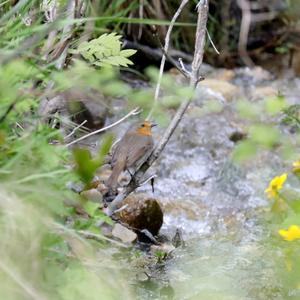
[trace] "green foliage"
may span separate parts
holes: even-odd
[[[66,71],[56,71],[53,66],[40,61],[40,56],[29,49],[37,46],[38,52],[43,46],[41,40],[49,24],[41,24],[39,8],[40,3],[36,1],[19,1],[20,5],[16,4],[16,13],[11,13],[12,2],[0,5],[0,25],[3,13],[12,15],[0,29],[0,166],[0,257],[0,299],[62,299],[66,300],[83,298],[98,299],[100,294],[102,299],[132,299],[129,289],[120,272],[121,264],[116,265],[109,250],[107,240],[101,235],[99,224],[104,222],[112,224],[112,220],[103,213],[99,204],[84,200],[68,188],[69,183],[82,180],[86,183],[92,179],[96,168],[102,165],[105,156],[111,145],[112,137],[108,135],[104,138],[98,154],[93,158],[81,153],[78,172],[70,168],[75,158],[65,145],[61,132],[41,122],[38,110],[41,98],[51,96],[58,92],[64,92],[69,88],[77,88],[88,93],[101,90],[104,95],[113,95],[122,96],[132,90],[115,78],[116,71],[111,68],[94,69],[83,62],[76,62]],[[37,15],[32,25],[28,27],[22,22],[30,7]],[[74,203],[75,207],[82,205],[88,216],[82,217],[72,208],[65,206],[66,202]],[[97,234],[97,241],[86,239],[81,235],[85,232]],[[50,81],[55,83],[50,95],[45,93],[46,88]],[[24,41],[28,38],[33,42],[24,47]],[[130,53],[120,51],[122,57],[127,57]],[[60,38],[60,24],[56,24]],[[86,168],[83,159],[88,156]],[[117,286],[123,286],[122,291],[118,291]],[[63,7],[66,1],[60,1]]]
[[[156,250],[154,254],[157,259],[157,263],[160,263],[164,261],[168,255],[167,252],[166,252],[162,250]]]
[[[284,114],[283,123],[287,124],[291,126],[296,126],[299,130],[300,126],[300,104],[294,104],[296,105],[292,105],[284,109]]]
[[[248,129],[248,136],[246,141],[241,141],[234,150],[233,158],[240,162],[244,160],[253,159],[260,149],[272,149],[278,146],[281,146],[281,153],[286,159],[290,159],[294,154],[292,142],[287,136],[282,133],[278,124],[270,122],[270,117],[280,117],[283,115],[282,123],[295,125],[299,121],[297,118],[298,110],[297,105],[288,107],[285,98],[280,95],[276,97],[267,98],[260,102],[251,102],[244,100],[237,102],[236,108],[240,116],[250,121],[251,124]]]
[[[87,201],[88,202],[84,203],[84,210],[89,214],[91,222],[91,225],[95,227],[93,228],[96,228],[96,231],[99,232],[99,230],[97,227],[97,222],[105,222],[108,224],[112,225],[113,223],[113,222],[109,217],[105,215],[101,209],[100,204],[95,202]],[[91,226],[87,228],[87,229],[91,229]]]
[[[299,292],[300,272],[298,267],[300,260],[299,252],[300,248],[299,240],[300,236],[297,231],[298,226],[300,226],[300,198],[299,189],[295,181],[300,178],[299,174],[300,165],[300,161],[295,161],[282,175],[276,174],[265,191],[270,199],[269,228],[274,234],[271,239],[267,238],[267,242],[272,242],[274,247],[282,254],[282,259],[278,261],[276,267],[277,275],[280,279],[283,285],[284,291],[292,291]],[[277,120],[283,117],[283,123],[292,126],[297,126],[299,129],[299,105],[288,106],[283,96],[279,96],[274,98],[268,98],[260,102],[250,103],[246,101],[240,101],[237,106],[238,112],[251,124],[248,129],[248,139],[240,142],[235,148],[233,155],[234,159],[239,162],[247,160],[251,162],[261,149],[266,150],[275,149],[275,147],[280,147],[282,153],[286,154],[289,161],[294,157],[297,150],[297,146],[296,139],[290,139],[287,135],[282,132]],[[288,183],[284,182],[288,177]]]
[[[291,43],[288,43],[275,47],[275,52],[281,54],[286,54],[290,52],[292,50],[290,49],[294,47],[293,46]]]
[[[71,47],[77,44],[76,40],[88,20],[71,19],[59,20],[60,16],[65,13],[68,1],[57,1],[57,22],[44,21],[49,14],[50,1],[26,1],[8,1],[0,4],[0,189],[0,294],[0,299],[60,299],[64,300],[77,299],[133,299],[126,275],[130,254],[126,253],[126,260],[115,262],[115,257],[119,255],[121,243],[109,244],[110,239],[101,234],[100,225],[104,222],[112,225],[112,220],[104,214],[99,203],[94,203],[68,189],[69,183],[82,181],[87,186],[92,180],[97,168],[103,164],[104,159],[112,144],[112,136],[108,135],[102,138],[100,151],[93,157],[87,149],[75,149],[73,154],[66,146],[61,131],[50,127],[41,120],[39,113],[40,99],[51,99],[55,94],[80,91],[87,96],[94,95],[119,97],[120,101],[128,99],[129,107],[138,104],[145,108],[144,114],[148,112],[153,102],[153,90],[143,91],[135,90],[117,79],[119,69],[110,66],[127,67],[132,64],[130,57],[137,51],[133,50],[122,50],[121,36],[114,33],[104,34],[97,38],[79,45],[77,50],[68,52],[67,59],[67,68],[58,70],[55,67],[56,61],[51,61],[52,55],[59,47],[67,26],[72,34]],[[115,29],[124,22],[168,24],[168,21],[161,21],[123,18],[139,6],[139,1],[132,1],[129,6],[121,10],[126,1],[120,0],[112,2],[107,1],[93,2],[85,1],[87,11],[97,14],[97,7],[106,11],[96,18],[92,38],[108,30],[102,25],[110,23]],[[191,94],[191,90],[182,86],[176,90],[174,98],[167,95],[157,115],[160,119],[167,120],[165,108],[175,108],[183,98]],[[56,34],[46,62],[44,52],[49,41],[45,37],[54,30]],[[163,84],[168,92],[174,92],[172,81],[166,79]],[[64,126],[66,121],[57,111],[54,116]],[[72,53],[81,54],[82,58],[77,60],[73,59]],[[24,24],[28,16],[31,24]],[[109,100],[101,104],[109,106]]]
[[[233,158],[238,162],[246,161],[249,160],[255,156],[257,152],[257,148],[256,144],[251,141],[247,140],[239,143],[236,147],[234,151]]]
[[[271,98],[267,98],[265,102],[265,108],[266,112],[272,115],[275,115],[283,111],[287,106],[287,104],[284,97],[282,96],[277,96],[279,97]]]
[[[116,78],[116,70],[108,67],[104,67],[100,69],[96,69],[91,67],[86,63],[82,61],[78,60],[74,60],[73,65],[67,70],[63,72],[53,72],[53,79],[56,84],[56,91],[63,91],[71,89],[78,89],[84,91],[88,94],[93,92],[93,90],[97,91],[101,94],[108,96],[118,96],[118,97],[130,95],[132,91],[130,87]]]
[[[240,115],[245,118],[251,120],[256,120],[260,116],[263,114],[263,108],[261,105],[257,105],[257,103],[252,103],[245,100],[239,100],[241,101],[237,102],[237,109]]]
[[[271,127],[268,125],[261,125],[260,124],[256,125],[250,126],[249,130],[249,134],[251,138],[252,141],[258,145],[261,145],[269,148],[273,146],[278,142],[280,137],[280,133],[278,129]]]
[[[103,163],[105,159],[105,157],[109,151],[112,144],[113,139],[112,135],[106,135],[104,139],[103,140],[102,145],[97,156],[93,159],[90,152],[88,149],[78,148],[74,149],[73,153],[76,164],[76,170],[79,176],[83,182],[87,185],[91,182],[94,177],[95,173],[95,172]]]
[[[122,44],[120,40],[121,36],[114,33],[104,34],[99,37],[88,42],[84,42],[80,44],[78,48],[78,52],[87,60],[94,65],[99,66],[107,66],[107,65],[128,67],[128,65],[134,64],[127,58],[136,53],[136,50],[129,49],[121,50]]]

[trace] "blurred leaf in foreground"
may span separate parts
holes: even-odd
[[[113,139],[112,135],[106,135],[103,139],[103,141],[100,149],[98,153],[97,157],[93,158],[89,150],[87,149],[79,148],[75,148],[73,152],[74,157],[76,164],[76,171],[80,177],[81,179],[86,185],[90,183],[94,177],[95,172],[103,163],[105,159],[105,157],[108,153],[112,144]]]

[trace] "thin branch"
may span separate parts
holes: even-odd
[[[56,60],[55,67],[59,70],[64,69],[65,63],[67,56],[68,49],[70,45],[70,40],[75,32],[72,32],[73,26],[74,25],[68,24],[63,27],[61,39],[54,48],[53,52],[50,54],[50,47],[54,47],[53,46],[57,32],[56,30],[51,30],[48,37],[48,43],[50,43],[46,46],[46,52],[43,57],[49,62]],[[73,20],[75,16],[76,6],[74,0],[69,0],[66,9],[66,17],[71,20]],[[47,105],[50,100],[45,96],[41,98],[39,109],[39,114],[44,116],[44,111]],[[54,80],[50,80],[47,85],[45,94],[47,94],[47,91],[51,91],[54,85]],[[59,17],[55,15],[55,18],[53,24],[55,24],[59,19],[63,18],[62,13]]]
[[[44,15],[47,23],[53,23],[56,21],[57,17],[58,5],[56,0],[55,1],[51,1],[49,2],[44,0],[40,6],[43,11],[44,9]],[[47,61],[48,60],[48,56],[55,43],[58,31],[57,29],[53,30],[54,31],[49,32],[48,37],[45,42],[44,46],[42,48],[41,52],[43,60]]]
[[[182,60],[182,58],[179,58],[179,60],[181,60],[179,67],[175,59],[173,59],[173,57],[166,52],[163,46],[157,33],[156,31],[155,34],[155,35],[161,48],[163,55],[167,58],[169,62],[173,64],[173,65],[184,77],[188,78],[189,74],[189,73],[184,66]]]
[[[58,44],[58,48],[59,48],[58,52],[61,51],[58,59],[56,63],[56,68],[58,69],[62,69],[65,63],[69,46],[70,44],[69,42],[73,34],[72,30],[74,25],[68,24],[63,28],[61,40]],[[73,19],[75,18],[76,6],[75,1],[71,0],[69,0],[67,7],[66,16],[67,19]]]
[[[132,178],[129,183],[116,197],[108,206],[105,211],[107,215],[112,215],[113,213],[127,196],[137,188],[140,186],[140,183],[144,174],[148,169],[158,158],[168,142],[181,120],[189,105],[192,100],[192,97],[183,101],[181,104],[172,120],[158,144],[146,162],[133,174]],[[196,88],[197,84],[201,78],[200,73],[200,68],[203,60],[206,30],[207,19],[208,15],[208,0],[200,0],[197,7],[198,11],[198,19],[197,24],[194,57],[192,64],[192,70],[190,78],[190,87]]]
[[[163,55],[163,51],[159,48],[153,48],[143,44],[134,42],[133,41],[125,40],[126,46],[126,47],[135,49],[147,56],[152,60],[157,61],[161,61],[162,55]],[[181,57],[186,61],[190,63],[191,63],[193,57],[189,54],[176,49],[169,49],[168,54],[171,57]]]
[[[178,59],[180,66],[184,73],[190,77],[190,73],[186,68],[181,57],[179,58]]]
[[[16,126],[22,130],[23,132],[24,130],[24,128],[19,124],[21,123],[16,122]]]
[[[95,240],[99,242],[107,241],[109,242],[117,245],[124,248],[126,248],[130,247],[125,244],[107,237],[103,235],[93,233],[93,232],[86,231],[82,230],[79,230],[76,232],[82,236],[87,239],[91,239]]]
[[[254,64],[247,51],[247,45],[251,22],[251,9],[250,4],[248,0],[237,0],[237,4],[238,4],[242,12],[242,18],[241,22],[239,38],[238,47],[239,54],[241,58],[246,65],[250,67],[254,67]]]
[[[80,128],[88,121],[86,120],[83,121],[83,122],[74,128],[71,132],[71,134],[70,132],[67,136],[66,135],[64,139],[66,139],[70,137]]]
[[[140,1],[139,6],[139,18],[142,20],[144,16],[143,17],[144,7],[144,0],[140,0],[139,3]],[[140,40],[142,36],[143,26],[142,21],[139,25],[138,34],[138,40]]]
[[[181,4],[180,5],[172,19],[168,28],[165,39],[164,53],[167,53],[169,48],[170,38],[172,30],[176,21],[184,7],[188,2],[190,0],[182,0]],[[166,60],[166,58],[165,54],[163,54],[160,66],[160,68],[158,80],[156,87],[154,98],[154,102],[151,110],[147,118],[145,119],[151,119],[153,113],[156,108],[157,103],[159,95],[162,78],[165,64]]]
[[[128,206],[128,204],[126,204],[124,205],[115,211],[114,210],[114,214],[120,213],[121,211],[125,210]]]
[[[117,121],[116,122],[109,125],[100,129],[83,136],[67,144],[66,147],[68,147],[85,139],[89,137],[99,133],[107,130],[119,124],[131,116],[133,116],[138,114],[142,111],[137,107],[122,118]]]
[[[220,55],[220,53],[216,47],[210,35],[208,30],[206,30],[208,38],[213,48],[218,55]]]
[[[4,113],[0,118],[0,123],[3,123],[8,115],[14,108],[16,104],[17,101],[15,101],[11,103],[8,107]]]

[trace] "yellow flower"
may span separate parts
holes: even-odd
[[[283,185],[285,182],[287,178],[287,173],[283,173],[281,176],[277,176],[271,180],[268,187],[265,191],[267,194],[269,198],[273,198],[277,196],[280,189],[282,189]]]
[[[299,172],[300,170],[300,159],[294,162],[293,163],[293,172]]]
[[[289,230],[284,230],[282,229],[278,231],[279,235],[280,235],[287,241],[293,241],[299,239],[300,239],[300,228],[296,225],[292,225],[287,229]]]

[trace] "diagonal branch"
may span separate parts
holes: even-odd
[[[66,147],[68,147],[91,136],[92,136],[101,132],[103,132],[119,124],[131,116],[133,116],[138,114],[142,111],[137,107],[131,111],[126,115],[114,123],[111,124],[105,127],[99,129],[81,137],[67,144]]]
[[[160,155],[163,150],[170,139],[175,130],[182,119],[189,105],[192,100],[192,96],[182,102],[171,122],[165,132],[163,136],[154,150],[148,159],[133,175],[128,185],[123,188],[123,189],[111,203],[107,206],[106,213],[111,216],[117,208],[127,196],[137,188],[139,187],[143,176],[148,169],[157,159]],[[198,12],[198,19],[197,24],[194,57],[192,64],[192,71],[190,77],[190,87],[196,88],[197,84],[200,79],[200,67],[202,63],[204,53],[204,49],[206,32],[206,28],[208,13],[208,0],[200,0],[197,6]]]
[[[150,120],[154,111],[156,107],[159,95],[161,82],[162,80],[163,73],[166,60],[166,57],[165,53],[168,53],[170,40],[172,30],[176,21],[184,7],[188,2],[190,0],[182,0],[182,1],[180,5],[172,19],[168,28],[165,39],[165,44],[163,50],[163,55],[161,61],[159,75],[154,97],[154,103],[152,108],[147,118],[149,120]]]
[[[250,67],[254,67],[254,64],[247,51],[247,47],[248,37],[250,29],[251,23],[252,14],[251,11],[250,2],[247,0],[237,0],[237,3],[240,8],[242,12],[242,17],[239,36],[238,47],[239,54],[241,58],[246,65]]]

